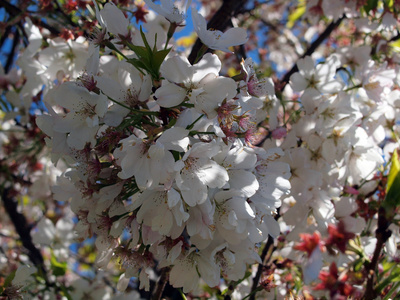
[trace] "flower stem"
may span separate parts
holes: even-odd
[[[187,300],[186,296],[185,295],[182,290],[183,289],[179,289],[180,294],[183,300]]]
[[[175,31],[178,26],[176,23],[170,23],[170,24],[167,34],[167,38],[164,48],[164,50],[166,50],[168,46],[168,44],[173,35]]]

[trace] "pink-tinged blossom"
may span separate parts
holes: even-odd
[[[199,279],[200,279],[198,273],[196,269],[196,261],[195,256],[196,256],[195,252],[191,252],[190,254],[185,257],[182,256],[175,260],[174,265],[171,270],[169,279],[172,286],[177,287],[175,288],[181,287],[183,288],[183,292],[186,293],[193,290],[197,287]]]
[[[277,139],[281,139],[286,137],[287,135],[287,129],[283,127],[279,127],[274,130],[273,130],[271,134],[272,138]]]
[[[339,177],[346,176],[349,184],[359,184],[364,179],[372,179],[375,170],[384,163],[382,156],[382,150],[372,142],[365,130],[361,127],[357,127],[354,132],[353,136],[351,138],[351,143],[352,147],[343,155],[344,166],[341,170]]]
[[[245,80],[240,83],[240,87],[243,92],[252,96],[259,97],[267,97],[268,101],[271,98],[275,97],[275,91],[274,84],[271,78],[265,77],[258,80],[254,67],[254,63],[250,57],[243,61],[241,63],[242,68],[245,75]]]
[[[85,39],[81,37],[75,41],[71,40],[66,41],[60,38],[49,40],[49,46],[38,53],[38,60],[45,68],[44,72],[40,72],[40,75],[45,77],[52,81],[57,79],[60,83],[64,77],[74,78],[73,79],[77,78],[81,71],[85,66],[89,56],[87,44],[85,43]]]
[[[200,240],[208,240],[208,244],[213,238],[215,227],[213,217],[215,212],[215,208],[216,208],[214,203],[210,201],[205,201],[204,203],[188,208],[188,212],[190,216],[188,220],[186,226],[188,233],[191,237],[192,241],[194,237]],[[199,243],[195,243],[197,247],[200,247]]]

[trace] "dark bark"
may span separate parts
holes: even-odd
[[[160,300],[161,298],[166,285],[169,279],[170,268],[168,267],[164,268],[163,268],[161,272],[161,275],[158,281],[155,289],[151,299],[154,300]]]
[[[367,300],[371,300],[375,299],[379,296],[376,291],[374,287],[376,282],[376,271],[381,253],[382,250],[385,244],[391,235],[392,231],[388,229],[390,225],[390,221],[386,217],[386,212],[384,208],[380,206],[378,213],[378,227],[375,232],[377,240],[373,256],[371,262],[366,264],[367,280],[367,284],[365,293],[363,299]]]
[[[14,61],[14,59],[16,56],[17,51],[17,47],[20,41],[20,35],[17,27],[15,29],[12,46],[7,58],[6,65],[5,63],[4,70],[7,75],[13,65]]]
[[[267,265],[272,256],[273,252],[274,250],[275,252],[276,247],[274,247],[274,239],[273,237],[269,235],[268,238],[267,242],[264,246],[262,253],[260,257],[262,262],[258,267],[256,275],[253,279],[253,282],[251,290],[251,295],[248,300],[254,300],[256,295],[256,290],[258,286],[259,282],[265,266]],[[280,218],[280,210],[278,207],[277,212],[277,213],[274,218],[277,220]]]
[[[34,245],[30,234],[31,228],[28,223],[24,215],[18,211],[18,204],[15,198],[11,197],[9,194],[9,189],[6,188],[2,190],[1,197],[3,201],[4,207],[19,236],[24,247],[27,251],[27,254],[29,258],[36,267],[43,278],[47,281],[47,274],[46,270],[44,266],[44,261],[40,251]]]

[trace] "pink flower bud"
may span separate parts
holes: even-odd
[[[271,133],[272,138],[276,139],[280,139],[285,137],[287,136],[287,132],[286,128],[282,127],[279,127],[272,131],[272,135]]]

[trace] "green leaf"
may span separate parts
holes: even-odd
[[[7,287],[11,285],[13,279],[14,279],[16,272],[16,270],[15,270],[12,272],[6,277],[3,287]]]
[[[143,31],[142,28],[142,26],[140,26],[140,33],[143,41],[148,52],[151,53],[152,51],[152,50]]]
[[[130,59],[129,58],[128,62],[138,68],[142,69],[147,70],[147,68],[146,64],[142,61],[138,59],[134,58]]]
[[[384,261],[382,263],[382,273],[386,273],[388,271],[392,268],[396,266],[397,264],[396,262]]]
[[[394,49],[394,50],[399,52],[400,50],[400,40],[395,40],[397,41],[394,41],[388,44]]]
[[[51,265],[51,270],[52,270],[54,275],[57,276],[61,276],[65,275],[67,268],[67,263],[65,262],[58,262],[54,254],[55,253],[51,253],[51,257],[50,261]]]
[[[365,4],[363,8],[364,8],[364,9],[367,14],[372,10],[376,9],[378,6],[378,0],[368,0],[367,3],[368,4]]]
[[[141,36],[145,46],[138,46],[127,43],[126,44],[138,57],[138,59],[128,59],[127,61],[133,65],[138,69],[147,71],[147,73],[151,75],[154,80],[160,80],[159,71],[160,67],[166,56],[167,56],[171,49],[165,49],[158,51],[156,47],[157,35],[155,37],[155,42],[152,50],[141,27],[140,30]]]
[[[362,258],[357,259],[354,263],[354,271],[356,272],[360,271],[363,266],[364,262],[364,259]]]
[[[393,284],[389,291],[385,291],[386,295],[383,299],[383,300],[387,300],[392,299],[390,298],[398,292],[399,285],[400,287],[400,282],[396,283],[398,284]]]
[[[292,28],[297,20],[301,18],[301,17],[306,11],[306,4],[304,0],[303,1],[299,1],[299,4],[295,10],[289,15],[287,24],[286,25],[288,29]]]
[[[394,151],[394,152],[391,159],[391,166],[387,182],[386,191],[388,191],[391,187],[397,176],[400,171],[400,163],[397,151]]]
[[[153,60],[154,72],[155,70],[158,74],[161,65],[165,58],[168,54],[170,52],[171,48],[167,49],[158,51],[154,54]]]
[[[394,2],[394,0],[384,0],[384,3],[387,8],[392,12],[393,12]]]
[[[400,280],[400,270],[398,269],[394,269],[387,278],[380,283],[379,284],[376,288],[376,291],[380,292],[384,290],[389,284],[395,282],[399,282]]]
[[[129,43],[128,45],[131,50],[134,51],[137,56],[142,59],[150,60],[149,54],[146,48],[145,47],[133,45]]]
[[[388,175],[388,179],[386,189],[386,195],[385,199],[382,204],[386,211],[387,216],[391,219],[394,217],[394,211],[396,207],[400,204],[400,164],[398,155],[396,149],[392,156],[391,163],[391,167]]]
[[[66,287],[62,285],[60,287],[63,294],[68,300],[73,300]]]

